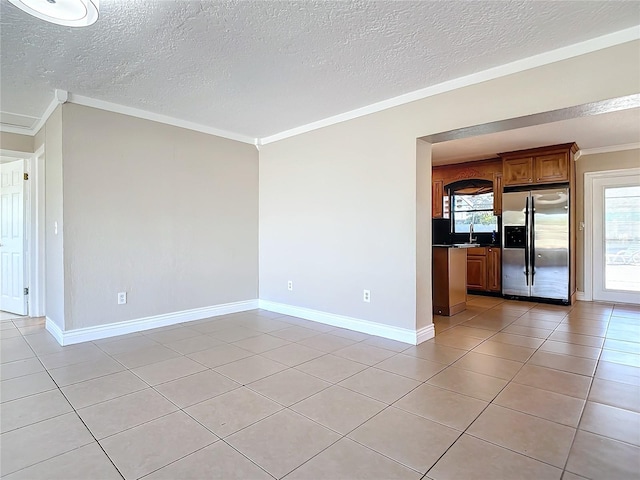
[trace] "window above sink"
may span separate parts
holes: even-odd
[[[469,179],[455,182],[446,186],[450,199],[450,214],[452,229],[452,233],[468,234],[472,224],[474,233],[491,233],[498,230],[498,217],[494,215],[494,198],[492,182],[480,179]]]
[[[481,194],[460,194],[456,193],[452,195],[451,210],[453,233],[469,233],[472,224],[475,233],[490,233],[498,230],[498,222],[497,218],[493,213],[493,192]]]

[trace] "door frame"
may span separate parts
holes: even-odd
[[[594,199],[594,185],[596,180],[623,176],[640,175],[640,168],[627,168],[621,169],[591,172],[585,172],[584,178],[583,218],[585,223],[584,234],[583,252],[584,298],[585,301],[593,301],[593,284],[594,264],[593,260],[594,248],[594,231],[595,215],[592,207]]]
[[[45,149],[43,144],[35,153],[31,153],[4,149],[0,149],[0,155],[24,159],[25,165],[25,171],[29,176],[29,180],[25,185],[24,195],[25,209],[25,282],[29,292],[27,315],[31,317],[39,317],[45,315],[45,209]]]

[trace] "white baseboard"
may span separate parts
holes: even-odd
[[[107,338],[130,333],[233,313],[251,310],[259,308],[274,312],[297,317],[330,325],[416,345],[434,337],[435,333],[433,323],[416,331],[377,323],[352,317],[334,314],[316,310],[263,300],[250,300],[152,316],[109,324],[64,331],[50,318],[46,317],[46,328],[62,346]]]
[[[432,322],[429,326],[423,327],[417,331],[417,340],[415,344],[417,345],[429,339],[434,338],[435,334],[435,328]]]
[[[434,336],[434,328],[432,324],[417,331],[403,328],[386,325],[351,317],[275,302],[263,300],[259,300],[259,308],[270,311],[330,325],[386,338],[414,345],[416,345]]]
[[[592,301],[592,298],[585,293],[587,292],[577,291],[576,292],[576,300],[581,301]]]
[[[62,346],[89,341],[102,339],[134,332],[137,332],[170,325],[233,313],[256,309],[258,308],[258,299],[230,303],[164,314],[97,326],[63,331],[50,319],[46,317],[46,328]]]
[[[63,332],[57,324],[52,320],[48,317],[45,317],[45,327],[48,332],[53,336],[60,345],[64,345],[64,339]]]

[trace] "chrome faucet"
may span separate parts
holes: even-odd
[[[470,223],[470,227],[469,244],[474,243],[477,241],[477,237],[475,238],[473,237],[474,229],[473,222],[471,225]]]

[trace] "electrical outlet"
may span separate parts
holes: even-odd
[[[119,304],[126,304],[127,302],[127,293],[125,292],[119,292],[117,298],[118,305]]]
[[[292,291],[293,289],[293,283],[290,279],[290,281],[288,281],[287,287],[289,291]]]
[[[363,293],[363,301],[369,303],[370,303],[371,298],[370,291],[368,290],[364,290]]]

